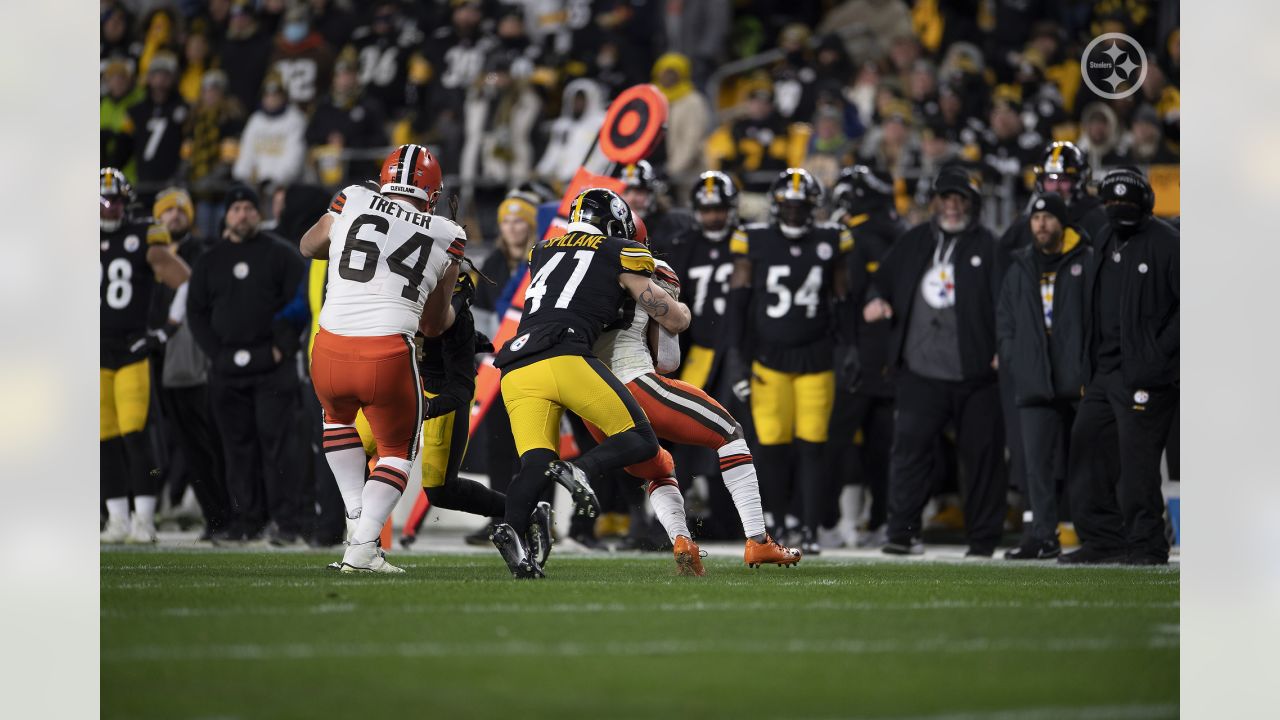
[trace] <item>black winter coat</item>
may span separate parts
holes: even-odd
[[[865,323],[860,311],[867,300],[868,291],[883,261],[894,243],[908,228],[892,211],[879,210],[874,212],[852,216],[843,220],[854,238],[854,247],[849,257],[849,297],[856,308],[855,331],[859,357],[863,373],[861,393],[877,397],[891,397],[894,392],[889,380],[889,344],[891,332],[890,322]]]
[[[996,354],[995,309],[1008,258],[1000,248],[997,240],[987,228],[978,225],[960,234],[953,256],[956,276],[956,306],[962,375],[965,381],[993,380],[996,372],[990,365]],[[940,232],[931,221],[915,226],[897,240],[882,262],[872,281],[872,292],[867,299],[878,296],[889,302],[893,310],[888,359],[889,366],[896,369],[902,366],[905,341],[915,294],[920,292],[920,283],[932,260]]]
[[[1086,377],[1085,288],[1090,283],[1086,273],[1091,272],[1093,251],[1086,236],[1081,233],[1074,246],[1064,252],[1054,280],[1052,307],[1052,332],[1046,334],[1041,289],[1041,269],[1034,255],[1036,249],[1028,245],[1014,252],[1003,285],[997,311],[997,331],[1000,359],[1000,372],[1011,376],[1016,406],[1047,403],[1056,399],[1079,399]]]
[[[1130,238],[1121,255],[1122,285],[1119,309],[1095,308],[1098,272],[1102,262],[1110,262],[1117,243],[1125,242],[1109,226],[1094,244],[1098,251],[1094,254],[1086,295],[1086,337],[1089,341],[1087,376],[1091,378],[1096,366],[1096,348],[1093,341],[1095,312],[1121,312],[1121,373],[1126,386],[1132,390],[1169,386],[1179,381],[1180,318],[1179,281],[1179,231],[1164,221],[1154,217],[1147,220]]]

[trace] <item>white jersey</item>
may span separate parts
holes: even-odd
[[[601,335],[593,349],[596,356],[607,365],[616,377],[625,384],[643,375],[656,372],[652,354],[648,340],[648,331],[650,319],[646,312],[635,305],[629,297],[626,303],[627,313],[619,322],[622,327],[614,326]],[[672,270],[668,264],[655,258],[655,267]]]
[[[381,336],[416,332],[427,295],[434,289],[451,261],[462,256],[465,246],[465,232],[459,225],[446,218],[418,212],[410,206],[383,196],[363,186],[351,185],[336,196],[328,210],[335,220],[330,232],[330,246],[326,293],[318,324],[331,333],[346,336]]]

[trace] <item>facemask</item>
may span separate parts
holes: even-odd
[[[307,37],[309,30],[307,23],[303,22],[291,22],[284,25],[282,31],[282,35],[286,42],[294,44],[299,43]]]

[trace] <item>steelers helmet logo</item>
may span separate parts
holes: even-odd
[[[615,196],[610,201],[610,210],[614,217],[620,221],[625,221],[627,214],[627,207],[625,202],[619,197]]]
[[[233,274],[235,278],[243,280],[249,275],[249,265],[245,262],[242,261],[237,263],[233,267]]]
[[[140,239],[135,235],[130,235],[125,239],[123,244],[124,248],[127,252],[135,252],[140,246]]]
[[[1124,196],[1127,192],[1127,186],[1122,183],[1117,184],[1114,191],[1117,196]]]

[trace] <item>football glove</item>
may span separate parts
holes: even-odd
[[[160,328],[149,329],[144,333],[134,338],[130,344],[129,351],[132,354],[142,353],[149,354],[164,346],[164,345],[176,330],[178,326],[174,324],[168,324]]]

